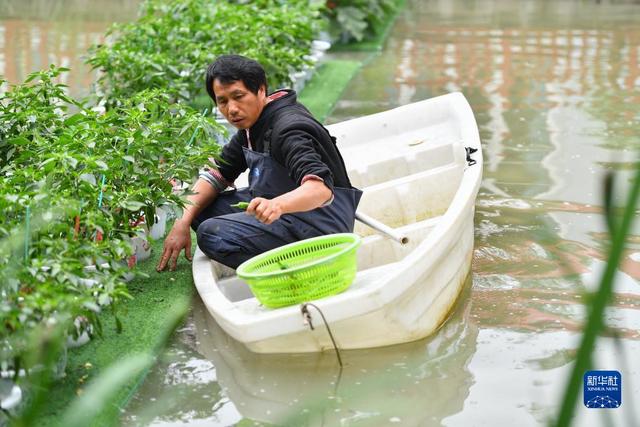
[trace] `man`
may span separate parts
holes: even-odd
[[[353,231],[356,208],[362,193],[351,186],[343,160],[329,132],[297,101],[295,91],[283,89],[267,96],[267,83],[264,69],[258,62],[238,55],[222,55],[207,68],[206,89],[221,113],[238,131],[222,149],[221,156],[215,167],[200,174],[181,218],[177,220],[164,242],[164,250],[156,270],[161,271],[170,263],[170,270],[174,270],[180,253],[184,248],[187,259],[191,260],[191,249],[190,227],[197,231],[197,245],[207,256],[229,267],[236,268],[243,262],[265,251],[300,240],[326,234]],[[249,168],[249,188],[229,190],[236,178]],[[239,202],[249,202],[246,212],[232,206]]]

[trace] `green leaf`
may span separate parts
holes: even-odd
[[[154,360],[150,355],[142,354],[127,357],[113,364],[106,369],[93,381],[89,385],[79,397],[74,400],[65,413],[61,425],[68,427],[83,427],[92,425],[98,415],[107,409],[118,392],[124,388],[127,384],[136,378],[144,371],[150,368]]]
[[[98,304],[101,305],[108,305],[111,301],[109,294],[105,293],[103,293],[99,295],[98,300]]]
[[[23,82],[28,83],[32,81],[41,75],[38,73],[31,73],[25,80],[25,81]]]
[[[144,206],[145,208],[146,204],[138,201],[132,200],[126,200],[120,205],[125,209],[135,212],[140,211]]]
[[[27,138],[20,136],[20,137],[9,139],[9,143],[13,145],[26,145],[30,144],[30,142]]]
[[[108,170],[109,168],[107,164],[103,161],[99,160],[96,160],[95,163],[100,169],[104,170]]]
[[[72,126],[86,118],[86,116],[82,114],[78,113],[71,116],[64,121],[65,126]]]
[[[153,62],[150,62],[149,65],[153,68],[161,72],[161,74],[164,73],[164,69],[158,64]]]
[[[98,304],[97,304],[94,302],[88,301],[83,303],[83,306],[88,309],[96,313],[99,313],[101,310]]]
[[[76,158],[72,157],[68,157],[68,162],[72,169],[75,169],[78,163],[78,160]]]

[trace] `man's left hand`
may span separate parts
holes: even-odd
[[[246,210],[247,213],[253,215],[261,222],[266,224],[270,224],[277,220],[284,212],[281,203],[275,199],[267,199],[258,197],[251,200]]]

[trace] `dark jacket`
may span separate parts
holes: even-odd
[[[323,126],[313,118],[311,114],[303,105],[298,103],[295,91],[286,89],[286,94],[270,102],[266,105],[257,121],[249,130],[252,150],[264,152],[266,145],[273,159],[286,168],[294,182],[299,185],[305,176],[314,175],[323,179],[328,188],[332,190],[334,186],[347,188],[351,187],[343,160],[335,144],[335,140]],[[225,180],[231,183],[248,168],[241,147],[248,147],[247,132],[243,130],[237,132],[222,149],[221,160],[217,162],[220,173]]]

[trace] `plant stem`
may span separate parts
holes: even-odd
[[[24,255],[24,259],[26,265],[28,263],[29,255],[30,232],[30,206],[26,206],[25,221],[25,232]]]
[[[105,182],[106,176],[103,174],[102,173],[100,189],[98,200],[98,208],[101,208],[103,199],[103,193]]]
[[[640,164],[639,166],[627,201],[621,225],[617,227],[612,227],[612,243],[606,268],[600,283],[600,287],[592,299],[590,311],[576,359],[564,396],[559,416],[555,425],[559,427],[569,426],[574,412],[576,401],[580,392],[580,383],[584,374],[591,366],[591,357],[597,337],[602,330],[604,323],[603,314],[613,292],[614,278],[623,252],[625,240],[633,221],[640,192]]]

